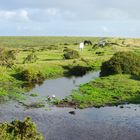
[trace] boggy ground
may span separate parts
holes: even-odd
[[[4,100],[15,99],[22,100],[24,99],[22,95],[26,92],[25,84],[34,84],[48,78],[52,78],[64,75],[70,76],[76,73],[80,70],[84,73],[90,70],[99,69],[102,63],[110,58],[115,53],[119,51],[132,51],[139,54],[140,52],[140,46],[139,48],[140,40],[138,39],[105,38],[113,43],[104,47],[100,47],[92,48],[101,38],[87,38],[65,37],[0,37],[0,47],[9,50],[17,51],[13,67],[8,67],[4,65],[0,65],[0,98],[1,102]],[[127,106],[125,110],[119,111],[125,106],[120,106],[117,110],[115,109],[104,108],[100,110],[95,110],[95,108],[88,109],[82,114],[82,110],[76,112],[77,118],[67,113],[72,109],[62,109],[62,113],[57,107],[57,112],[45,112],[38,109],[32,110],[23,110],[17,105],[10,110],[8,110],[10,103],[6,108],[1,105],[0,112],[0,121],[10,121],[17,118],[22,119],[26,116],[31,116],[36,123],[38,124],[39,128],[44,135],[46,139],[68,139],[81,139],[101,139],[106,140],[110,139],[139,140],[140,137],[139,132],[139,106],[134,108],[129,112]],[[62,101],[56,100],[56,104],[81,108],[93,107],[92,106],[98,107],[108,105],[113,105],[125,103],[140,103],[140,82],[129,75],[115,75],[102,78],[96,80],[80,86],[79,90],[74,91],[71,96]],[[78,51],[80,55],[80,57],[76,59],[64,60],[63,56],[65,47]],[[83,51],[80,52],[77,45],[85,39],[93,41],[93,46],[86,46]],[[34,52],[35,55],[36,62],[26,62],[25,58]],[[40,105],[32,104],[31,108],[40,107]],[[115,116],[109,113],[115,112]],[[16,111],[12,110],[16,107]],[[109,114],[105,116],[106,113]]]
[[[77,71],[82,70],[82,73],[85,73],[86,71],[93,70],[100,67],[102,63],[107,60],[115,53],[119,51],[132,51],[138,53],[140,52],[140,46],[139,48],[140,41],[139,39],[109,38],[103,38],[81,37],[0,37],[0,47],[9,50],[15,51],[16,56],[13,62],[14,66],[10,68],[4,65],[0,66],[0,101],[11,99],[11,98],[16,99],[23,99],[22,94],[26,92],[25,89],[25,84],[34,84],[37,82],[41,82],[45,79],[57,77],[64,75],[68,76],[73,74],[77,74]],[[80,55],[80,57],[76,59],[71,59],[65,60],[63,56],[65,48],[73,49],[78,51]],[[112,45],[108,45],[104,47],[98,47],[94,48],[93,46],[103,39],[113,42]],[[93,44],[92,46],[85,46],[84,51],[79,51],[79,44],[81,42],[85,40],[91,40]],[[36,62],[25,62],[25,58],[32,53],[33,51],[37,57]]]

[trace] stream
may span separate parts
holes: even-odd
[[[10,101],[0,105],[0,122],[9,121],[16,119],[22,119],[27,116],[31,116],[34,122],[35,121],[40,132],[42,132],[46,140],[140,140],[140,105],[129,104],[121,106],[108,107],[94,108],[90,108],[79,110],[81,109],[65,108],[60,108],[53,106],[47,105],[42,108],[29,108],[27,109],[19,103],[15,101]],[[57,98],[62,99],[66,96],[70,95],[73,89],[77,89],[80,84],[83,84],[95,79],[95,78],[99,77],[99,71],[97,72],[91,72],[81,77],[77,77],[73,76],[68,78],[69,77],[63,77],[50,80],[46,80],[42,85],[36,85],[34,89],[27,93],[29,94],[36,93],[40,96],[34,97],[29,96],[26,102],[30,103],[33,102],[45,100],[46,96],[54,94]],[[75,114],[70,114],[69,111],[75,111]]]

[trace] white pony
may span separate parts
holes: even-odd
[[[80,43],[79,48],[81,51],[82,51],[84,47],[84,43],[82,43],[84,42]]]

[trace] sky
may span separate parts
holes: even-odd
[[[85,36],[116,37],[131,37],[140,38],[140,0],[0,0],[0,36]]]

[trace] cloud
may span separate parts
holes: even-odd
[[[13,18],[16,14],[16,12],[10,11],[5,11],[1,10],[0,13],[0,19],[9,19]]]
[[[1,24],[0,29],[0,33],[9,34],[14,34],[19,33],[23,35],[27,34],[38,35],[42,34],[51,35],[77,35],[112,36],[119,35],[124,36],[122,35],[129,36],[140,36],[140,7],[139,9],[140,1],[138,0],[72,0],[68,1],[64,0],[10,0],[3,0],[5,1],[0,0],[1,1],[0,8],[0,22]]]
[[[26,10],[20,9],[22,10],[8,11],[4,10],[0,10],[0,20],[4,20],[19,21],[29,21],[30,19],[28,15],[28,12]]]
[[[77,15],[77,19],[81,20],[81,19],[85,20],[86,19],[90,20],[97,19],[102,19],[111,20],[122,19],[124,20],[129,17],[129,19],[140,19],[140,14],[138,14],[140,11],[139,4],[140,6],[140,1],[138,0],[93,0],[72,0],[68,1],[64,0],[41,0],[37,1],[33,0],[10,0],[5,0],[1,2],[0,8],[3,9],[7,10],[26,9],[38,9],[43,12],[46,9],[48,9],[48,13],[52,14],[56,14],[60,12],[70,11],[68,12]],[[62,12],[61,14],[64,16]],[[59,11],[56,10],[60,9],[59,10]],[[68,15],[71,16],[71,15],[72,14]],[[104,14],[103,15],[103,16],[100,15]],[[8,2],[8,6],[7,4]],[[49,11],[50,9],[50,13]]]
[[[92,20],[127,20],[132,18],[128,14],[121,10],[116,8],[111,8],[107,9],[105,8],[101,10],[100,9],[96,9],[93,13],[92,11],[89,12],[93,14],[86,14],[88,13],[84,11],[86,10],[81,10],[81,12],[68,10],[67,9],[63,9],[52,7],[44,9],[32,8],[34,9],[25,9],[11,10],[0,10],[0,20],[9,20],[18,22],[21,21],[29,21],[31,20],[35,22],[48,22],[54,20],[54,21],[61,20],[69,21],[73,20],[73,22],[77,21]]]
[[[41,19],[42,21],[42,18],[38,17],[43,15],[46,16],[50,16],[62,19],[87,20],[121,20],[125,20],[129,18],[131,20],[139,20],[140,18],[140,14],[138,14],[140,11],[139,4],[140,6],[140,1],[138,0],[89,0],[72,0],[68,1],[64,0],[41,0],[37,1],[33,0],[13,0],[11,1],[7,0],[3,0],[5,1],[1,2],[0,8],[6,10],[14,10],[14,11],[18,9],[27,9],[30,15],[30,16],[34,16],[33,19],[36,13],[36,20]],[[45,14],[44,12],[46,12],[46,15]],[[31,13],[29,12],[32,11]],[[45,18],[48,19],[47,17]]]
[[[35,22],[43,22],[58,21],[63,20],[68,21],[73,20],[73,22],[76,18],[76,14],[71,11],[61,9],[52,7],[44,9],[37,9],[39,8],[33,9],[27,9],[30,19],[31,20]]]
[[[28,12],[25,10],[21,10],[20,9],[19,14],[18,16],[25,20],[29,20]]]

